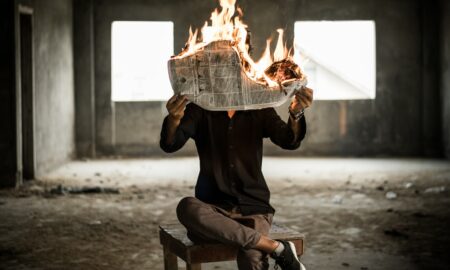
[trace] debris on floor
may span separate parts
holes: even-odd
[[[158,235],[158,225],[176,221],[176,207],[181,198],[194,195],[195,174],[173,170],[173,165],[192,167],[197,164],[198,159],[175,159],[179,163],[171,163],[171,159],[163,162],[143,160],[131,161],[92,161],[75,163],[76,167],[61,170],[49,180],[32,181],[19,189],[9,190],[0,190],[0,269],[11,270],[31,269],[64,270],[92,269],[101,270],[146,269],[164,269],[163,263],[164,259]],[[308,167],[309,174],[279,176],[286,170],[272,165],[265,172],[271,192],[271,204],[276,210],[274,221],[305,234],[307,247],[302,259],[307,269],[321,270],[338,269],[366,270],[389,269],[401,270],[422,269],[447,269],[450,264],[450,235],[447,228],[450,223],[450,202],[448,194],[450,179],[450,167],[439,169],[425,168],[420,172],[411,172],[411,168],[424,166],[418,163],[403,171],[382,172],[383,166],[373,172],[340,172],[342,166],[335,166],[336,173],[322,172],[327,166]],[[237,270],[235,262],[203,264],[202,269]],[[289,168],[308,161],[291,159],[269,159],[273,163]],[[425,194],[425,189],[434,187],[446,187],[443,193]],[[384,197],[388,191],[396,192],[398,198],[390,201]],[[415,184],[409,189],[404,189],[407,182]],[[351,182],[346,183],[351,173]],[[384,187],[382,192],[376,187]],[[419,263],[413,260],[420,257]],[[51,190],[62,195],[50,193]],[[94,176],[97,171],[101,176]],[[74,180],[73,173],[78,174]],[[118,190],[107,190],[112,187]]]
[[[397,198],[397,193],[396,193],[392,191],[388,191],[385,195],[386,199],[392,200]]]
[[[339,195],[335,195],[332,199],[331,202],[335,204],[342,204],[343,200],[343,196]]]
[[[389,229],[384,230],[384,234],[389,236],[403,238],[409,238],[408,234],[405,233],[397,229],[393,228]]]
[[[404,187],[407,189],[411,188],[413,185],[414,184],[410,182],[406,182],[408,183],[405,183]]]
[[[72,194],[118,194],[120,193],[118,188],[100,187],[96,186],[92,187],[87,186],[81,187],[67,187],[60,185],[56,187],[51,189],[49,193],[57,195]]]
[[[423,192],[426,193],[431,193],[435,194],[444,192],[446,189],[446,187],[444,186],[437,186],[439,187],[434,187],[428,188]]]

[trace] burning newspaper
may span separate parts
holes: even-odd
[[[221,0],[220,4],[222,8],[220,12],[216,9],[211,16],[211,26],[207,21],[201,30],[201,39],[197,40],[198,31],[190,32],[189,40],[181,53],[171,58],[168,63],[169,76],[174,93],[186,95],[188,99],[203,108],[209,110],[221,111],[226,110],[243,110],[279,106],[288,100],[307,83],[306,77],[301,71],[298,65],[294,63],[288,50],[283,44],[283,30],[279,29],[278,43],[272,57],[270,50],[270,40],[268,40],[265,52],[259,61],[255,62],[249,55],[249,50],[247,26],[241,22],[242,11],[238,8],[238,16],[234,16],[235,10],[235,0]]]

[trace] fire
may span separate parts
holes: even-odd
[[[189,37],[185,47],[179,55],[172,57],[175,59],[183,58],[194,54],[208,44],[215,41],[224,40],[229,40],[241,59],[245,72],[249,78],[256,82],[268,85],[270,87],[278,87],[280,83],[268,77],[265,72],[274,62],[290,59],[292,58],[285,44],[283,44],[283,36],[284,30],[278,29],[278,38],[275,50],[272,56],[271,51],[271,40],[267,39],[265,51],[258,61],[254,61],[249,54],[249,48],[247,43],[248,27],[242,20],[243,12],[239,7],[235,8],[236,0],[220,0],[221,11],[216,8],[211,14],[210,23],[206,21],[200,31],[200,36],[198,30],[193,31],[189,28]]]

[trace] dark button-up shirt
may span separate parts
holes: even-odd
[[[296,140],[289,123],[285,123],[278,115],[273,108],[269,108],[257,110],[236,111],[233,117],[229,118],[227,112],[223,111],[219,112],[205,110],[192,103],[187,105],[184,115],[176,131],[175,137],[171,144],[167,144],[167,116],[164,120],[162,127],[160,145],[165,152],[174,152],[179,150],[190,137],[195,141],[200,161],[200,170],[195,189],[195,196],[202,201],[227,208],[239,207],[242,215],[274,213],[274,209],[269,203],[270,193],[261,170],[262,160],[263,138],[270,138],[272,142],[285,149],[297,149],[306,132],[306,125],[304,117],[300,119],[300,132]]]

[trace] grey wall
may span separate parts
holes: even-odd
[[[79,90],[75,92],[75,100],[77,109],[76,112],[76,134],[77,142],[76,147],[78,155],[95,157],[95,94],[94,89],[95,85],[94,66],[94,46],[93,39],[94,35],[93,18],[93,7],[92,0],[76,0],[74,3],[74,53],[75,77],[75,87]]]
[[[35,176],[39,176],[74,156],[74,101],[72,15],[72,0],[61,0],[57,1],[47,0],[34,1],[30,0],[1,1],[1,49],[0,55],[2,59],[0,73],[1,87],[0,91],[1,99],[1,122],[2,130],[0,137],[0,146],[2,157],[0,164],[0,174],[3,176],[0,181],[0,185],[11,186],[21,182],[22,163],[21,124],[20,64],[19,41],[19,5],[24,5],[33,9],[33,29],[34,119]]]
[[[441,30],[441,78],[442,100],[442,114],[443,136],[446,157],[450,159],[450,2],[448,1],[442,0],[441,13],[442,11]]]
[[[33,2],[34,12],[34,29],[35,77],[36,135],[35,139],[36,155],[36,175],[38,176],[68,160],[73,156],[75,150],[74,127],[74,93],[73,60],[72,15],[72,0],[39,0]]]
[[[293,23],[298,20],[374,20],[376,24],[377,96],[376,100],[334,101],[316,101],[311,109],[307,111],[308,135],[300,151],[291,152],[281,151],[267,142],[265,149],[265,154],[318,155],[362,155],[367,156],[388,155],[411,156],[429,155],[437,156],[441,153],[440,132],[440,107],[435,105],[439,91],[435,77],[438,72],[437,55],[429,52],[436,43],[431,40],[438,38],[432,33],[424,34],[424,25],[437,26],[438,21],[434,21],[436,2],[414,0],[344,0],[340,1],[328,0],[277,1],[261,0],[256,6],[254,1],[239,0],[239,4],[244,10],[244,20],[249,24],[257,57],[265,46],[265,40],[279,27],[286,28],[288,40],[293,38]],[[111,103],[111,23],[116,20],[170,20],[174,22],[176,53],[185,43],[189,25],[201,26],[217,3],[213,1],[186,1],[98,0],[93,3],[94,33],[93,42],[94,46],[95,102],[95,142],[98,155],[139,155],[162,154],[158,147],[159,129],[164,113],[164,104],[152,102],[126,103]],[[190,154],[195,151],[191,143],[178,154]],[[277,108],[283,118],[287,118],[287,105]],[[76,110],[84,110],[81,105]],[[77,92],[86,90],[77,88]]]

